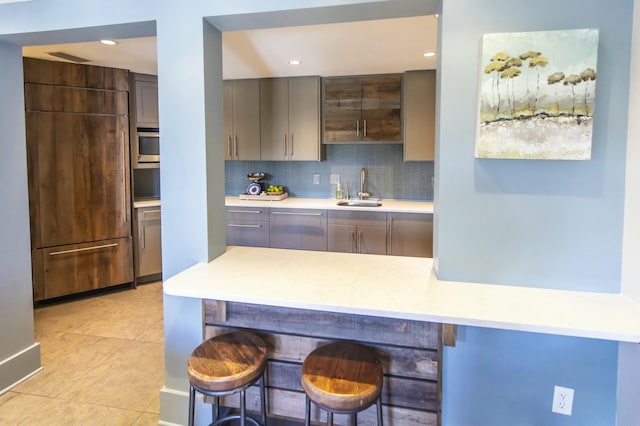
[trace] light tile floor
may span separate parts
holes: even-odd
[[[42,371],[0,396],[0,425],[157,425],[159,418],[159,392],[164,382],[162,286],[161,281],[85,299],[52,305],[35,309],[35,340],[41,344]]]

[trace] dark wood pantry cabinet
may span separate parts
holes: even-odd
[[[24,58],[24,65],[26,129],[34,300],[38,301],[125,283],[133,282],[133,263],[131,234],[128,96],[128,71],[101,67],[81,65]]]

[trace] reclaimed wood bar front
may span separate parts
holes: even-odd
[[[384,424],[390,426],[439,425],[440,410],[442,326],[435,323],[300,309],[287,308],[232,302],[204,300],[205,339],[238,328],[256,331],[267,343],[269,358],[267,377],[268,415],[299,420],[304,420],[305,399],[301,384],[301,365],[305,357],[318,346],[339,339],[357,341],[376,348],[378,356],[383,364],[385,378],[382,392]],[[361,424],[375,425],[375,405],[358,415]],[[248,392],[248,409],[257,411],[259,407],[259,396],[256,388]],[[325,412],[312,406],[312,420],[326,421]],[[346,416],[335,416],[335,424],[346,424]],[[238,406],[237,398],[233,397],[224,402],[229,406]]]

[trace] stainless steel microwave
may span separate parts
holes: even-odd
[[[160,162],[160,135],[158,129],[138,129],[137,134],[137,163],[156,163]]]

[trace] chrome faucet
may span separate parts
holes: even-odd
[[[363,200],[369,198],[371,194],[365,191],[366,181],[366,172],[365,168],[361,168],[360,179],[360,190],[358,194],[359,199]]]

